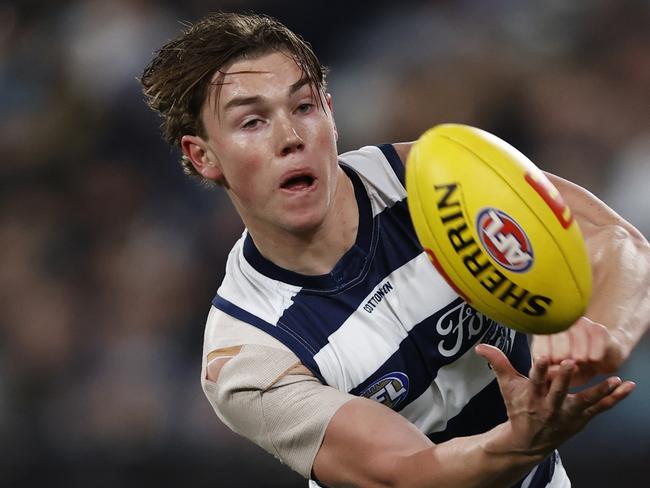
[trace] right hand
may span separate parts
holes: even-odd
[[[611,374],[617,371],[630,354],[630,348],[625,346],[626,340],[621,329],[610,329],[583,316],[578,319],[573,325],[564,331],[555,334],[541,335],[534,335],[531,347],[533,357],[547,356],[551,364],[548,370],[548,374],[551,378],[558,372],[561,361],[565,359],[574,359],[576,363],[576,369],[573,373],[571,386],[580,386],[600,374]]]
[[[631,381],[622,382],[620,378],[613,376],[596,385],[573,394],[567,393],[576,369],[575,360],[565,358],[560,364],[556,374],[552,378],[547,374],[550,362],[549,357],[541,357],[536,360],[527,378],[516,371],[502,351],[495,347],[485,344],[479,344],[475,349],[478,354],[486,359],[494,370],[507,410],[509,421],[503,425],[504,435],[492,446],[496,451],[532,455],[546,455],[565,441],[577,433],[595,416],[619,403],[637,386]]]

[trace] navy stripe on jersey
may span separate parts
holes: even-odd
[[[553,451],[544,461],[537,465],[535,473],[530,481],[527,485],[527,488],[545,488],[549,482],[553,477],[556,467],[559,462],[559,455],[557,451]],[[525,479],[525,477],[516,484],[511,488],[521,488]]]
[[[211,301],[214,306],[231,316],[257,327],[279,340],[297,354],[305,366],[309,368],[322,383],[326,383],[313,357],[314,351],[305,341],[288,329],[280,325],[273,325],[250,313],[218,295]]]
[[[378,371],[351,391],[354,395],[360,395],[376,378],[395,371],[409,371],[409,390],[407,396],[401,403],[405,406],[420,396],[431,384],[437,375],[440,368],[455,361],[475,344],[484,335],[488,325],[495,323],[486,318],[481,330],[470,340],[462,342],[462,347],[451,356],[445,357],[432,345],[441,342],[442,338],[436,331],[436,325],[440,318],[462,305],[464,300],[458,298],[425,320],[414,326],[409,335],[400,343],[399,348],[381,367]],[[404,358],[412,358],[419,357],[421,361],[410,363],[407,367],[404,363]],[[466,320],[463,334],[468,334],[468,324]],[[428,347],[424,348],[420,345],[425,343]],[[467,309],[472,309],[466,304]]]
[[[494,321],[477,313],[459,297],[432,316],[416,325],[402,342],[396,352],[370,377],[349,392],[359,396],[378,378],[393,372],[408,371],[409,388],[407,393],[395,410],[399,411],[416,399],[429,387],[438,374],[439,369],[452,363],[468,351],[493,328],[501,327]],[[437,443],[456,437],[472,435],[487,431],[507,419],[503,402],[497,383],[495,381],[471,399],[458,415],[450,419],[444,432],[433,434],[432,440]],[[510,350],[509,359],[515,368],[524,375],[531,368],[526,335],[517,333],[511,347],[505,348]],[[451,337],[442,337],[437,331],[437,324],[441,317],[449,315],[453,310],[458,314],[457,321],[462,329]],[[449,351],[457,344],[461,344],[450,356],[442,355],[439,349],[430,345],[440,344]],[[405,358],[420,357],[420,361],[412,361],[405,365]],[[469,330],[480,323],[480,327],[473,332]],[[422,348],[422,344],[430,346]],[[459,335],[463,340],[458,340]]]
[[[427,434],[430,440],[436,444],[444,442],[454,438],[474,435],[486,432],[501,423],[507,421],[507,415],[504,404],[497,381],[494,380],[478,394],[474,396],[458,415],[448,421],[446,429],[441,432],[436,432]]]
[[[382,144],[378,146],[388,161],[395,174],[398,178],[401,184],[405,187],[405,166],[392,144]]]
[[[406,209],[406,202],[398,202],[393,207],[387,208],[375,217],[372,230],[378,237],[373,254],[367,257],[368,261],[373,261],[373,266],[369,268],[365,262],[362,270],[357,266],[358,278],[332,293],[332,290],[322,291],[310,289],[303,289],[293,297],[293,304],[285,310],[280,321],[309,342],[314,349],[319,350],[328,343],[328,337],[340,327],[363,303],[369,293],[384,281],[389,274],[422,253],[422,249],[415,237]],[[410,242],[404,239],[394,239],[395,234],[405,235],[405,230],[413,236]],[[321,310],[327,310],[327,314],[323,315]]]
[[[472,398],[459,414],[449,420],[446,429],[442,432],[431,433],[427,436],[435,443],[443,442],[456,437],[470,436],[484,432],[507,420],[505,407],[496,379]],[[527,375],[530,368],[531,362],[526,334],[516,333],[511,353],[508,358],[517,371],[523,375]]]
[[[527,488],[542,488],[546,487],[548,480],[552,480],[556,466],[559,461],[559,457],[557,451],[554,451],[550,456],[545,459],[545,461],[539,464],[535,473]]]

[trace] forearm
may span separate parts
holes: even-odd
[[[633,226],[588,191],[566,180],[547,173],[548,177],[561,193],[572,210],[584,236],[592,267],[593,277],[593,289],[591,301],[586,313],[588,318],[608,328],[620,343],[625,359],[650,326],[650,245],[645,237]]]
[[[620,343],[626,358],[650,326],[650,246],[643,236],[635,229],[623,224],[611,224],[598,227],[591,225],[590,234],[586,241],[592,262],[593,276],[593,289],[591,301],[585,315],[590,319],[607,327]]]
[[[484,433],[469,437],[457,438],[435,445],[415,426],[392,410],[365,398],[356,398],[343,405],[329,422],[324,438],[313,464],[313,474],[325,484],[332,487],[397,488],[472,488],[476,487],[507,488],[522,478],[557,447],[584,427],[589,420],[599,413],[615,405],[632,391],[634,384],[621,382],[620,378],[612,378],[574,394],[567,394],[575,366],[574,360],[561,361],[559,372],[547,382],[548,358],[541,358],[532,366],[529,377],[521,375],[498,348],[480,343],[474,350],[487,360],[495,373],[507,410],[508,420]]]
[[[397,470],[401,478],[396,486],[424,488],[506,488],[512,486],[545,458],[550,453],[544,452],[530,453],[518,452],[509,448],[504,440],[508,435],[509,423],[504,423],[485,433],[473,436],[453,439],[412,455],[400,461],[401,466]]]
[[[435,445],[412,424],[402,417],[375,402],[360,398],[352,400],[341,407],[328,426],[323,442],[314,462],[313,469],[315,476],[326,485],[339,488],[359,487],[388,488],[436,488],[509,487],[522,478],[558,444],[544,444],[544,448],[524,449],[515,446],[529,445],[513,432],[511,420],[486,432],[473,436],[456,438]]]

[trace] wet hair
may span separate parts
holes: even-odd
[[[273,52],[283,52],[292,57],[313,89],[321,92],[325,90],[326,67],[322,66],[309,44],[277,20],[264,14],[213,13],[193,24],[185,24],[186,29],[177,37],[169,41],[159,50],[144,71],[140,80],[147,105],[162,117],[161,127],[164,138],[169,145],[179,147],[182,135],[194,135],[206,137],[201,115],[203,105],[210,92],[211,82],[215,74],[225,66],[240,59],[249,59]],[[182,155],[181,163],[186,174],[200,176],[187,157]]]

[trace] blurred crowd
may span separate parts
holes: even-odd
[[[203,188],[182,176],[177,153],[160,140],[158,119],[144,105],[137,79],[157,48],[181,29],[180,21],[192,21],[213,10],[257,11],[274,15],[306,38],[329,68],[341,151],[373,143],[412,140],[433,124],[451,121],[471,124],[490,130],[518,147],[542,168],[579,183],[604,199],[648,236],[650,231],[650,7],[648,0],[536,1],[496,0],[343,2],[235,1],[71,0],[59,1],[17,0],[0,2],[0,370],[0,486],[32,486],[47,480],[50,487],[103,486],[304,486],[304,482],[261,452],[238,439],[217,421],[199,386],[203,326],[210,303],[220,282],[229,249],[243,229],[223,191]],[[642,379],[650,368],[648,340],[644,341],[627,368],[639,383],[639,392],[585,436],[605,435],[620,457],[612,472],[641,473],[650,457],[650,387]],[[596,464],[574,443],[575,470],[595,488],[608,468]]]

